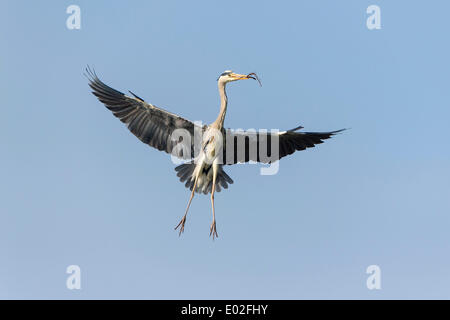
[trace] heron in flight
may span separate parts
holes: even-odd
[[[177,175],[187,188],[191,190],[190,196],[185,213],[175,229],[179,229],[179,235],[184,232],[185,223],[188,211],[195,193],[210,193],[212,210],[212,222],[210,228],[210,236],[217,237],[214,198],[215,192],[220,192],[222,188],[226,189],[233,181],[224,170],[222,166],[251,161],[266,163],[271,163],[297,151],[313,147],[334,135],[342,130],[326,132],[300,132],[301,126],[286,131],[272,132],[257,132],[253,145],[242,131],[228,131],[224,129],[224,122],[228,104],[226,85],[231,82],[250,79],[259,80],[255,73],[246,74],[239,74],[228,70],[219,75],[217,80],[220,99],[220,111],[215,121],[208,125],[201,126],[193,122],[148,103],[130,91],[129,96],[108,86],[99,79],[94,71],[87,67],[86,72],[93,94],[118,118],[127,125],[128,129],[145,144],[188,161],[176,167]],[[195,149],[195,138],[187,148],[176,148],[184,139],[173,139],[174,132],[183,129],[193,138],[195,130],[202,130],[200,148]],[[270,158],[260,156],[261,146],[267,142],[267,153],[274,151]],[[277,148],[272,147],[271,141],[277,141]],[[218,138],[216,132],[224,133]],[[237,140],[245,142],[238,146]],[[225,146],[233,144],[232,149]]]

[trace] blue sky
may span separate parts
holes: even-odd
[[[0,298],[81,299],[107,298],[142,299],[251,299],[355,298],[360,299],[425,298],[450,298],[450,225],[448,124],[450,100],[448,85],[450,47],[447,40],[449,3],[445,1],[285,1],[146,1],[78,1],[57,2],[2,1],[0,8],[2,114],[0,172]],[[257,165],[241,165],[226,168],[236,184],[215,196],[219,239],[213,242],[209,235],[211,217],[209,196],[195,197],[182,238],[173,230],[183,213],[190,193],[178,181],[169,156],[142,144],[91,94],[83,73],[86,64],[92,65],[107,84],[122,91],[130,90],[154,104],[191,119],[212,122],[218,113],[217,76],[227,68],[239,73],[258,72],[264,87],[248,81],[228,85],[229,105],[225,126],[235,128],[291,128],[302,124],[309,131],[352,129],[315,148],[282,159],[277,176],[261,176]],[[68,265],[80,265],[82,290],[67,290],[65,272]],[[81,7],[81,30],[66,29],[66,8],[73,3]],[[381,30],[366,29],[366,8],[373,3],[381,7]],[[375,264],[381,267],[381,290],[366,289],[366,267]]]

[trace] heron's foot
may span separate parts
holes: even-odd
[[[175,228],[176,231],[180,226],[179,235],[180,237],[181,235],[184,231],[185,224],[186,220],[186,215],[184,215],[180,222],[178,224]]]
[[[216,229],[216,222],[214,219],[213,221],[210,228],[210,237],[212,234],[213,240],[218,237],[218,235]]]

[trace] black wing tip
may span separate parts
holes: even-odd
[[[306,134],[318,135],[322,135],[325,136],[321,139],[327,139],[339,134],[346,130],[348,130],[348,128],[344,128],[342,129],[326,132],[303,132]]]
[[[350,128],[344,128],[342,129],[341,129],[330,132],[331,135],[335,135],[344,132],[342,131],[350,130]]]
[[[106,85],[99,79],[99,78],[96,73],[94,68],[92,68],[88,64],[85,69],[85,72],[83,73],[88,80],[89,81],[89,85],[93,90],[97,91],[95,87],[95,86],[99,86],[101,87]]]
[[[306,133],[314,133],[325,134],[329,134],[330,136],[335,135],[347,130],[349,130],[352,128],[343,128],[338,130],[327,132],[303,132]],[[299,130],[304,128],[303,126],[299,126],[292,129],[286,131],[288,132],[295,132]]]
[[[129,89],[129,93],[131,94],[137,99],[143,102],[144,102],[146,101],[135,94],[131,91]]]
[[[88,65],[87,65],[83,74],[85,75],[89,82],[89,86],[95,91],[92,93],[98,92],[100,88],[111,90],[121,95],[125,95],[121,92],[111,88],[101,81],[97,75],[94,68],[92,68]],[[135,94],[133,92],[129,91],[136,99],[142,102],[146,101]]]
[[[96,73],[94,68],[91,68],[88,64],[85,69],[85,72],[82,73],[87,77],[90,82],[94,82],[99,80],[99,79]]]
[[[294,128],[286,131],[290,132],[294,132],[298,130],[305,128],[304,127],[300,125],[300,126]]]

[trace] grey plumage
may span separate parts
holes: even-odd
[[[196,164],[193,161],[188,163],[182,164],[176,167],[177,175],[180,179],[180,181],[184,183],[186,180],[185,186],[191,190],[193,190],[194,180],[192,179]],[[221,188],[227,189],[229,184],[233,184],[234,181],[229,177],[227,173],[223,170],[222,165],[219,165],[217,175],[216,188],[216,192],[220,192]],[[212,192],[212,181],[209,181],[208,185],[204,188],[201,186],[197,186],[195,192],[202,192],[205,194]],[[207,171],[210,167],[206,169]]]
[[[230,165],[252,161],[264,163],[269,163],[272,161],[278,160],[297,151],[305,150],[307,148],[311,148],[338,133],[346,129],[327,132],[298,132],[298,130],[302,128],[301,126],[290,130],[278,133],[266,132],[268,133],[256,132],[255,135],[256,139],[253,143],[253,146],[256,146],[256,152],[250,152],[250,137],[243,132],[235,132],[228,129],[224,135],[223,162],[225,164]],[[272,139],[275,139],[275,135],[277,135],[279,140],[278,144],[279,148],[277,157],[267,158],[261,157],[261,155],[272,155],[271,144]],[[266,152],[260,151],[260,142],[266,141]],[[234,148],[226,148],[229,139],[234,139]],[[226,152],[230,149],[233,153],[233,157],[227,157]],[[239,140],[243,141],[245,138],[245,144],[238,144]],[[238,146],[244,149],[242,150],[238,150]]]
[[[89,80],[89,85],[92,89],[95,96],[121,121],[126,124],[130,131],[143,142],[161,151],[164,151],[170,154],[177,142],[171,141],[171,135],[175,129],[187,129],[193,137],[195,123],[192,122],[146,102],[131,92],[134,97],[128,96],[104,84],[97,76],[93,70],[87,67],[86,74]],[[176,154],[179,158],[187,159],[180,148],[180,154]],[[192,140],[191,155],[195,154]]]
[[[118,118],[125,123],[130,131],[143,142],[159,150],[171,153],[176,143],[169,138],[175,129],[187,129],[192,136],[191,156],[184,155],[181,151],[177,156],[191,161],[196,155],[194,148],[194,123],[177,115],[146,102],[134,93],[130,91],[133,98],[104,84],[98,77],[95,72],[88,67],[86,73],[94,95]],[[261,132],[256,133],[256,144],[257,152],[253,155],[250,151],[248,137],[244,137],[245,133],[222,129],[224,142],[223,155],[223,164],[229,165],[251,161],[266,163],[270,162],[260,156],[260,139],[264,138],[267,143],[267,154],[271,155],[271,141],[275,134],[269,132],[263,137]],[[278,134],[279,144],[279,155],[276,160],[280,159],[297,151],[311,148],[343,130],[324,132],[299,132],[300,126]],[[192,190],[193,184],[189,179],[195,167],[193,162],[176,167],[177,174],[181,182],[185,182],[186,187]],[[220,172],[218,176],[216,186],[226,188],[234,182],[223,170],[220,165]],[[227,139],[234,139],[233,157],[228,159],[226,154],[227,148]],[[239,139],[246,139],[245,144],[239,146],[245,148],[238,153],[237,148]],[[231,74],[225,71],[221,76]],[[211,192],[211,185],[205,189]],[[198,185],[196,192],[200,190]],[[199,129],[204,131],[205,127]]]
[[[252,73],[245,75],[234,73],[228,70],[222,73],[218,79],[218,86],[221,103],[219,115],[215,121],[209,125],[200,127],[193,122],[148,103],[131,91],[129,96],[106,85],[99,79],[93,70],[88,67],[86,72],[93,94],[121,121],[126,124],[129,130],[143,142],[150,146],[188,161],[175,168],[177,175],[182,183],[192,191],[184,216],[175,228],[180,228],[180,235],[184,230],[187,213],[195,193],[211,194],[211,200],[213,219],[210,229],[210,235],[217,238],[214,201],[214,193],[226,188],[234,182],[223,169],[223,166],[250,161],[270,163],[298,151],[311,148],[343,130],[324,132],[300,132],[301,126],[282,132],[247,132],[227,130],[223,127],[228,101],[225,88],[226,84],[233,81],[248,79],[255,79],[261,84],[256,74]],[[189,152],[183,152],[184,147],[175,149],[178,143],[182,142],[181,137],[174,141],[173,134],[178,129],[186,130],[190,136],[190,145],[183,144]],[[199,144],[196,140],[198,131],[202,137]],[[276,149],[272,150],[272,144],[273,140],[278,140],[278,144],[273,144]],[[200,148],[196,151],[197,143]]]

